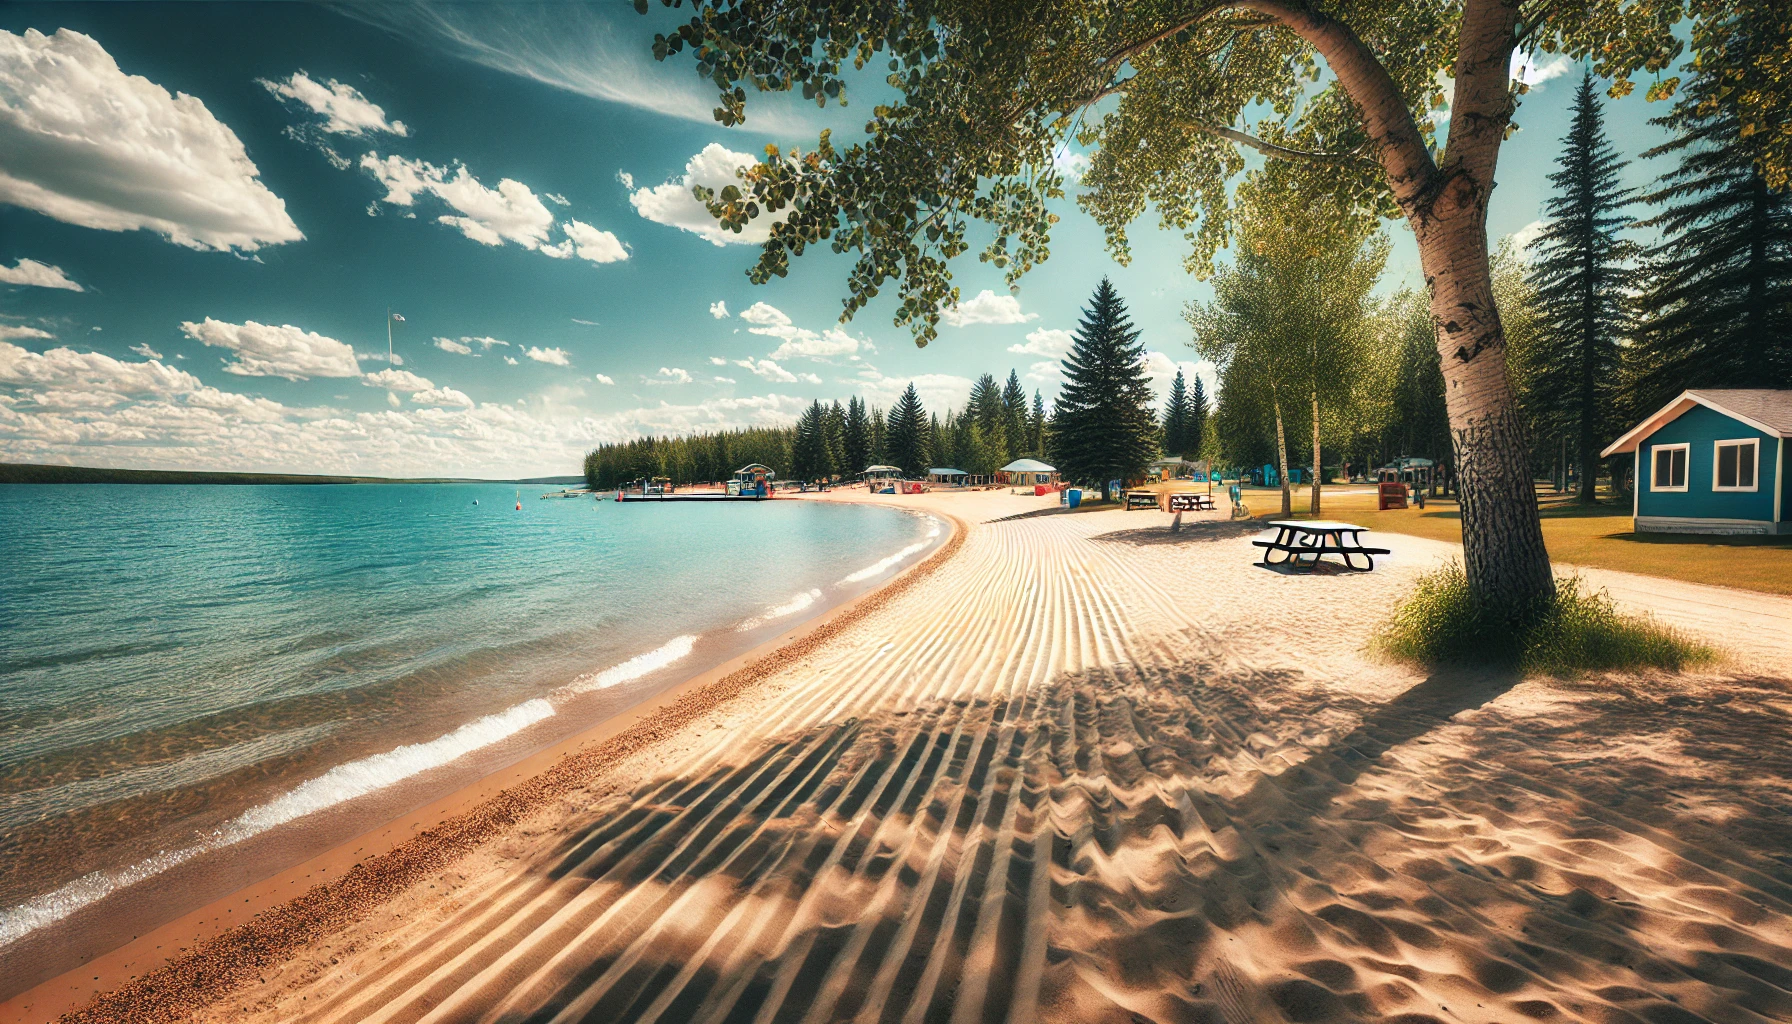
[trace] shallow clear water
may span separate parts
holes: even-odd
[[[876,583],[915,556],[938,523],[880,507],[795,502],[642,505],[537,498],[544,489],[508,484],[330,486],[0,486],[0,945],[69,911],[126,880],[197,847],[217,847],[465,758],[523,732],[546,741],[569,734]]]

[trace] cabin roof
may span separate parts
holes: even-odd
[[[1633,452],[1645,438],[1696,406],[1704,406],[1765,433],[1778,437],[1792,437],[1792,390],[1776,389],[1692,389],[1686,391],[1617,439],[1601,453],[1602,457]]]
[[[1002,467],[999,472],[1056,472],[1055,468],[1037,460],[1031,459],[1018,459]]]
[[[936,468],[928,468],[928,474],[939,476],[947,475],[968,476],[969,474],[965,471],[953,468]]]

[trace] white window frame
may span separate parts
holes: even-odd
[[[1712,488],[1714,492],[1738,493],[1747,493],[1758,492],[1760,484],[1760,458],[1761,442],[1759,438],[1719,439],[1713,443],[1714,460],[1713,465]],[[1750,486],[1720,486],[1718,482],[1719,478],[1718,451],[1725,446],[1738,445],[1753,445],[1754,463],[1751,478],[1753,482]],[[1740,470],[1740,458],[1737,469]]]
[[[1687,492],[1690,479],[1690,442],[1658,444],[1650,445],[1651,472],[1650,492],[1673,492],[1682,493]],[[1686,454],[1687,481],[1678,486],[1664,486],[1660,484],[1657,469],[1657,452],[1679,450]]]

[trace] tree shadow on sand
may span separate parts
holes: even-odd
[[[601,804],[541,862],[540,884],[567,901],[560,922],[517,929],[561,960],[532,981],[503,1020],[776,1020],[1319,1021],[1510,1019],[1625,1021],[1755,1021],[1792,1018],[1792,690],[1775,680],[1735,680],[1694,690],[1670,679],[1527,686],[1500,672],[1442,672],[1382,704],[1344,696],[1292,673],[1195,665],[1074,675],[1006,701],[944,701],[825,724],[761,744],[748,756],[695,777],[667,776]]]
[[[1191,544],[1233,539],[1258,534],[1267,528],[1266,521],[1258,519],[1240,520],[1209,520],[1184,523],[1180,530],[1173,532],[1166,526],[1120,530],[1098,535],[1090,539],[1099,542],[1125,544],[1133,546],[1157,546]]]

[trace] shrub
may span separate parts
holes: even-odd
[[[1621,614],[1607,592],[1591,590],[1577,575],[1558,580],[1554,598],[1517,622],[1477,608],[1461,564],[1453,562],[1419,579],[1412,596],[1401,605],[1372,641],[1372,647],[1386,657],[1427,667],[1469,663],[1512,666],[1523,672],[1570,676],[1586,671],[1656,668],[1676,670],[1717,660],[1716,649],[1652,618]]]

